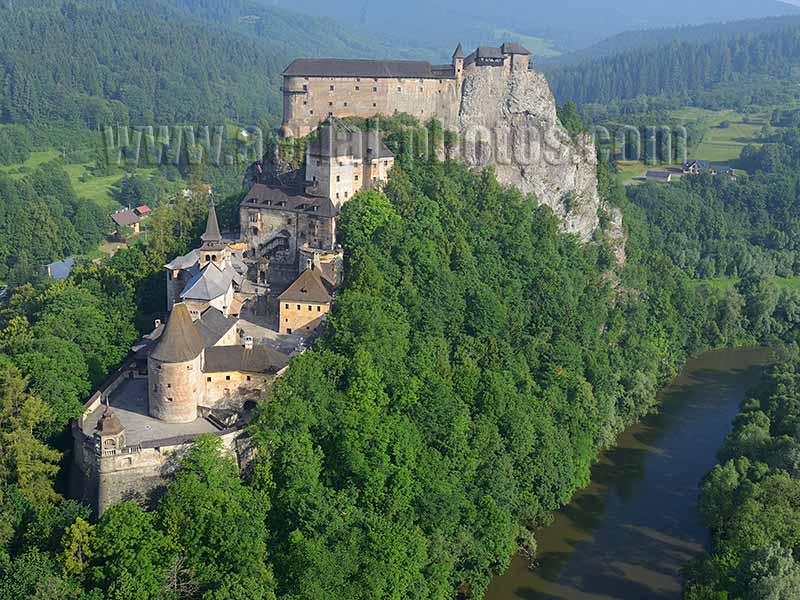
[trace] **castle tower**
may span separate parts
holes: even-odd
[[[96,426],[95,436],[98,440],[100,444],[101,455],[103,456],[116,454],[125,447],[126,441],[125,430],[121,422],[110,406],[107,406],[102,416]]]
[[[459,43],[453,55],[452,61],[456,83],[456,87],[457,97],[460,99],[462,88],[464,73],[463,75],[464,63],[464,56],[461,43]]]
[[[171,423],[188,423],[197,420],[197,405],[203,401],[204,389],[203,375],[204,345],[203,340],[193,323],[185,303],[176,303],[160,339],[148,358],[148,391],[150,416]]]
[[[212,198],[210,203],[206,231],[201,237],[202,245],[199,251],[201,268],[211,261],[222,271],[226,267],[228,247],[224,242],[219,228],[217,216],[214,203]]]

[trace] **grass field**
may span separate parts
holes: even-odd
[[[92,172],[93,163],[82,163],[78,164],[62,164],[63,169],[69,174],[71,182],[78,196],[91,200],[108,209],[118,208],[118,205],[111,195],[112,186],[124,176],[122,169],[108,176],[95,176]],[[19,179],[29,174],[41,165],[59,158],[59,153],[54,150],[32,152],[26,162],[10,165],[0,165],[0,171],[15,179]],[[157,169],[140,169],[135,172],[139,175],[147,177]]]
[[[690,149],[690,158],[715,162],[729,162],[738,159],[744,146],[754,143],[764,125],[768,124],[770,115],[766,113],[757,113],[744,115],[734,110],[713,111],[699,108],[685,108],[673,113],[676,117],[689,121],[699,120],[705,123],[709,128],[702,142],[697,147]],[[729,127],[719,127],[723,123],[727,123]]]

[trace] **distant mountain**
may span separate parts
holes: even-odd
[[[658,28],[784,15],[800,15],[800,8],[778,0],[710,0],[690,5],[665,5],[663,0],[611,0],[604,2],[592,0],[510,0],[500,3],[489,3],[477,0],[408,0],[404,2],[386,2],[382,0],[357,0],[334,2],[326,0],[273,0],[276,5],[311,14],[328,16],[372,34],[386,36],[394,42],[445,53],[458,39],[466,43],[496,42],[499,34],[539,37],[554,40],[561,50],[574,50],[586,47],[612,35],[630,30]]]
[[[650,49],[670,44],[671,42],[704,43],[717,39],[728,38],[744,34],[751,34],[755,35],[783,29],[790,27],[800,26],[800,16],[784,16],[761,19],[750,19],[725,23],[716,23],[694,26],[684,26],[672,28],[640,30],[621,33],[586,48],[544,60],[547,66],[552,68],[576,64],[586,60],[593,60],[632,50],[643,49]]]

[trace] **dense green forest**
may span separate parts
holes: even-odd
[[[793,337],[800,313],[800,296],[775,288],[770,261],[759,253],[787,226],[780,217],[797,195],[773,202],[744,194],[735,207],[759,228],[750,237],[730,206],[725,185],[698,180],[685,201],[649,202],[662,188],[642,185],[629,200],[604,165],[599,174],[605,201],[624,207],[629,235],[629,264],[611,277],[609,255],[602,241],[586,245],[561,232],[552,212],[497,182],[491,170],[478,174],[458,163],[424,160],[404,149],[410,121],[398,119],[387,127],[399,160],[385,192],[364,191],[344,206],[339,226],[346,253],[346,278],[324,336],[279,381],[250,431],[262,449],[252,470],[241,481],[212,439],[200,440],[165,493],[148,512],[133,503],[120,503],[94,522],[85,508],[60,497],[58,436],[86,393],[121,357],[164,293],[161,267],[167,257],[189,248],[201,231],[205,203],[188,199],[157,208],[147,245],[124,250],[102,265],[82,265],[67,281],[17,288],[0,315],[1,374],[0,413],[0,598],[54,599],[278,598],[282,600],[450,597],[455,589],[479,598],[494,571],[503,569],[519,546],[535,553],[535,531],[586,482],[597,451],[612,444],[620,431],[653,409],[659,387],[672,377],[688,355],[716,346]],[[694,209],[692,195],[719,196],[697,220],[698,238],[678,241],[675,222]],[[735,269],[741,281],[729,290],[697,284],[699,263],[712,256],[716,273]],[[755,257],[721,264],[718,244],[736,244]],[[686,262],[671,244],[683,243],[698,260]],[[788,173],[764,170],[758,177],[789,177]]]
[[[713,93],[715,87],[730,85],[740,88],[737,93],[754,93],[748,80],[752,77],[771,80],[785,78],[800,64],[800,38],[797,33],[797,27],[788,27],[759,34],[744,34],[716,39],[705,43],[675,41],[657,48],[636,48],[609,57],[584,61],[577,65],[552,69],[547,76],[557,98],[570,99],[580,105],[589,103],[616,104],[641,96],[662,96],[682,99],[683,103],[698,106],[711,106],[721,101],[717,93]]]
[[[35,276],[38,267],[58,258],[87,251],[98,244],[110,226],[107,214],[96,204],[78,198],[70,183],[69,176],[56,165],[50,164],[38,169],[29,176],[21,180],[15,180],[0,174],[0,275],[0,281],[23,283]]]
[[[218,124],[223,117],[253,125],[266,117],[277,118],[281,105],[279,73],[297,55],[328,53],[345,56],[365,55],[381,45],[361,38],[329,20],[295,14],[255,0],[204,1],[200,0],[32,0],[0,4],[0,122],[65,122],[93,128],[118,124],[175,124],[186,123]]]
[[[797,559],[800,542],[800,441],[798,426],[800,415],[800,359],[795,356],[783,359],[766,374],[758,388],[750,393],[734,423],[733,433],[729,434],[719,452],[719,463],[706,477],[701,485],[700,511],[713,536],[713,549],[687,566],[684,599],[691,600],[790,599],[796,597],[800,586],[800,564]]]

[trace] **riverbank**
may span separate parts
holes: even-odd
[[[748,389],[756,383],[772,353],[765,348],[744,348],[709,352],[689,361],[677,378],[659,396],[660,411],[622,433],[615,448],[602,454],[592,471],[592,484],[577,494],[571,503],[556,514],[552,525],[537,532],[538,552],[535,571],[530,569],[527,560],[516,556],[508,572],[493,579],[485,600],[672,600],[680,598],[682,580],[680,570],[686,561],[708,549],[708,533],[700,521],[696,506],[698,482],[716,462],[716,453]]]

